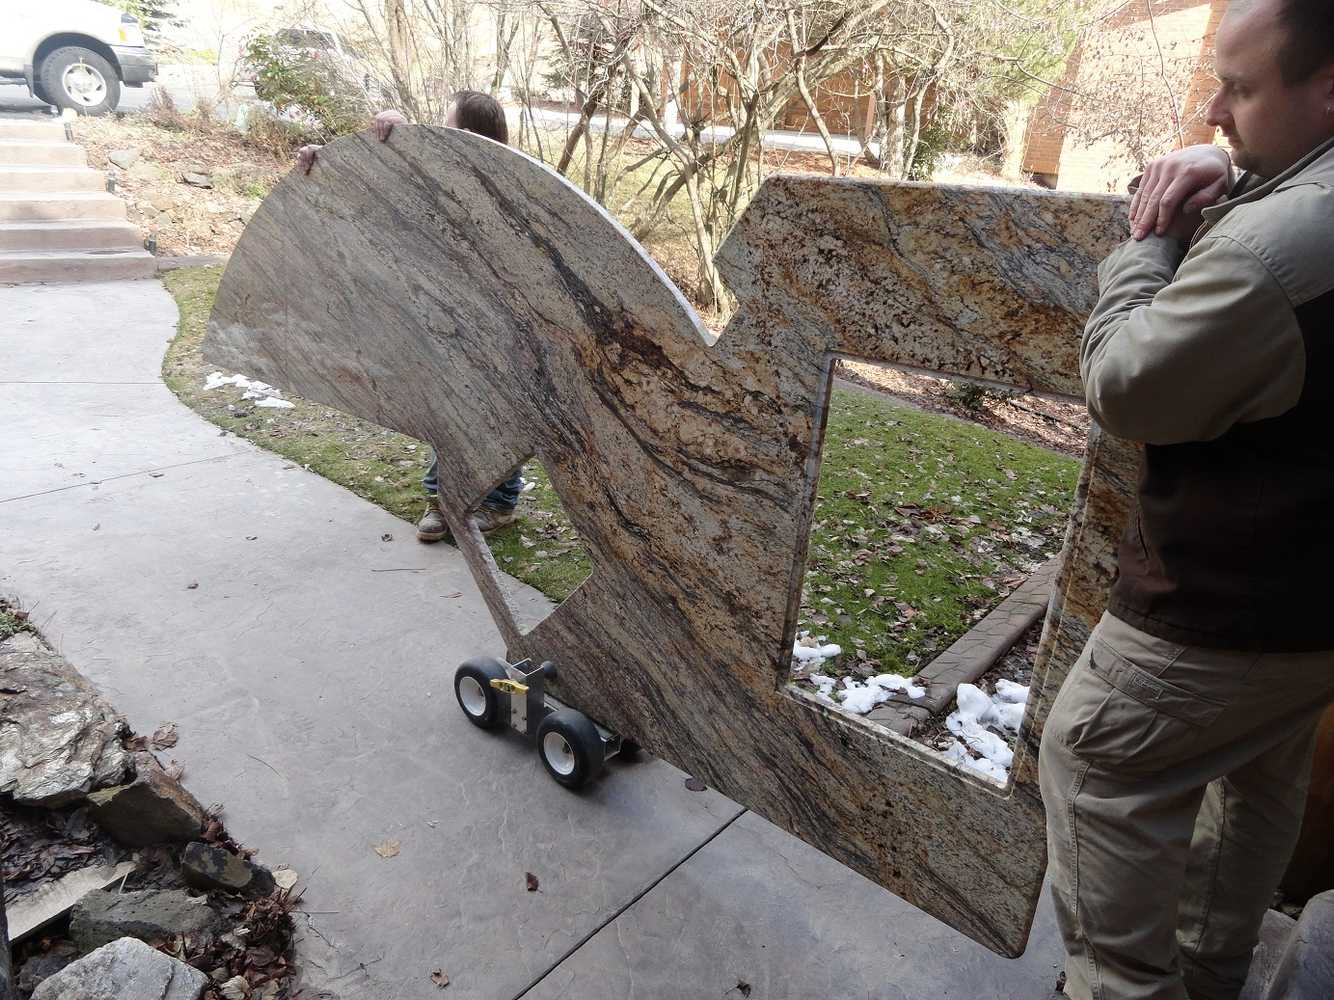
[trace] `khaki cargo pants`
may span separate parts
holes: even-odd
[[[1040,755],[1040,783],[1047,814],[1050,873],[1058,923],[1067,949],[1067,995],[1081,1000],[1235,1000],[1244,983],[1259,926],[1299,835],[1311,769],[1315,726],[1325,705],[1334,699],[1334,652],[1262,655],[1211,650],[1168,643],[1105,614],[1060,692],[1045,728]]]

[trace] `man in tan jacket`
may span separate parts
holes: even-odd
[[[1217,36],[1218,91],[1208,110],[1246,174],[1236,180],[1222,150],[1196,146],[1156,161],[1145,173],[1132,204],[1132,237],[1099,268],[1100,296],[1081,347],[1089,411],[1109,433],[1146,444],[1137,513],[1123,540],[1109,607],[1056,700],[1043,737],[1040,765],[1056,913],[1068,953],[1066,993],[1077,1000],[1235,1000],[1243,985],[1260,924],[1298,835],[1308,785],[1315,722],[1334,695],[1334,630],[1327,621],[1334,573],[1334,4],[1329,0],[1252,0],[1231,4]]]

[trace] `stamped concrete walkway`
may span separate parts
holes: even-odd
[[[327,481],[218,430],[181,405],[159,380],[160,360],[177,322],[173,301],[156,281],[98,284],[0,287],[0,592],[18,596],[51,641],[143,732],[174,720],[187,784],[203,801],[224,803],[230,830],[270,865],[289,863],[302,874],[307,900],[299,953],[306,972],[305,999],[426,1000],[737,998],[756,1000],[1047,1000],[1060,959],[1049,914],[1042,909],[1027,956],[1014,962],[1000,959],[715,793],[686,791],[681,773],[659,761],[616,766],[585,795],[556,787],[518,737],[483,733],[465,722],[451,695],[451,671],[467,655],[502,652],[501,642],[456,550],[416,544],[409,526]],[[519,600],[536,615],[544,598],[516,583]],[[384,861],[372,847],[392,838],[400,855]],[[434,969],[445,969],[452,983],[443,994],[430,981]],[[525,871],[539,875],[541,892],[526,892]]]

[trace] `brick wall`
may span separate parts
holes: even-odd
[[[1179,145],[1212,141],[1215,131],[1203,122],[1203,108],[1215,86],[1212,74],[1213,37],[1227,0],[1115,0],[1107,9],[1112,12],[1076,49],[1059,84],[1039,104],[1030,122],[1023,162],[1024,171],[1055,177],[1058,189],[1090,192],[1121,191],[1146,160]]]
[[[847,70],[812,87],[812,97],[830,132],[834,134],[859,134],[866,129],[874,109],[871,95],[874,89],[874,74],[870,71]],[[735,80],[725,72],[719,72],[717,87],[684,62],[682,69],[685,86],[681,104],[692,117],[709,119],[716,123],[727,123],[724,95],[729,92],[734,96],[739,92]],[[781,110],[775,120],[774,128],[816,133],[816,128],[802,97],[796,96]],[[777,63],[783,67],[791,58],[791,48],[785,43],[778,43],[774,57]]]

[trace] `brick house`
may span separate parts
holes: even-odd
[[[1216,85],[1212,72],[1213,39],[1228,0],[1110,0],[1103,19],[1076,48],[1057,87],[1049,91],[1030,116],[1021,168],[1041,183],[1061,190],[1094,192],[1123,191],[1144,160],[1181,145],[1215,141],[1215,130],[1203,122],[1203,110]]]

